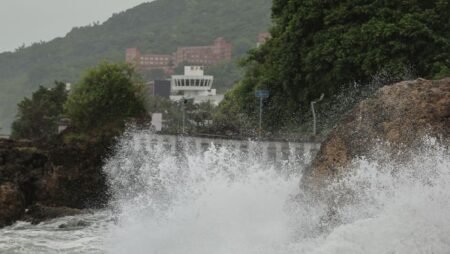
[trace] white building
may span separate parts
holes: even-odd
[[[211,103],[217,105],[223,100],[224,96],[216,94],[216,89],[212,89],[213,81],[214,80],[213,76],[208,75],[204,75],[204,66],[186,66],[184,71],[184,75],[173,75],[171,81],[171,94],[170,99],[174,101],[178,101],[182,99],[193,99],[194,103],[210,102]]]

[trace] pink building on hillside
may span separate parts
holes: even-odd
[[[176,65],[184,63],[207,66],[212,65],[224,60],[231,60],[232,56],[232,45],[225,40],[223,37],[216,39],[213,45],[207,46],[180,47],[179,47],[175,55],[175,61]]]
[[[172,55],[156,54],[143,54],[136,48],[130,48],[126,49],[126,54],[125,59],[127,63],[134,64],[139,68],[147,70],[156,69],[163,69],[167,71],[183,63],[206,66],[213,65],[224,60],[230,60],[232,57],[232,45],[223,38],[216,39],[213,45],[205,46],[179,47]]]

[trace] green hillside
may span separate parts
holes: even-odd
[[[124,49],[128,47],[139,47],[143,52],[154,53],[172,53],[178,46],[203,45],[212,43],[215,38],[222,36],[233,43],[235,56],[240,56],[255,44],[259,33],[267,30],[270,24],[270,16],[271,0],[157,0],[150,3],[145,3],[124,12],[114,15],[104,23],[73,29],[63,38],[58,38],[46,43],[38,43],[26,48],[21,48],[12,53],[0,53],[0,126],[4,127],[0,132],[8,132],[16,111],[16,105],[24,96],[28,96],[41,85],[52,85],[54,80],[76,83],[85,69],[93,66],[104,60],[117,61],[124,61]]]

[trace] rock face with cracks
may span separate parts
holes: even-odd
[[[25,198],[22,192],[18,189],[16,185],[10,182],[5,182],[0,185],[0,227],[10,224],[14,221],[18,219],[23,215],[25,208]]]
[[[384,87],[379,90],[371,97],[358,104],[331,132],[323,143],[319,152],[305,176],[305,180],[319,181],[340,176],[352,160],[359,157],[369,157],[372,150],[379,142],[389,144],[392,153],[401,155],[402,151],[415,146],[423,141],[424,137],[435,137],[447,145],[450,138],[450,78],[435,81],[420,79],[412,81],[405,81]]]
[[[105,176],[102,170],[102,159],[107,153],[109,145],[98,142],[79,144],[65,144],[61,142],[56,142],[52,144],[36,144],[26,141],[14,141],[0,138],[0,227],[7,226],[18,220],[27,220],[37,223],[43,220],[68,215],[78,214],[80,209],[101,207],[107,203],[107,190]]]

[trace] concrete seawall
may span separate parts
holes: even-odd
[[[313,158],[319,150],[321,144],[318,142],[299,142],[277,141],[263,141],[239,140],[216,138],[194,137],[167,135],[154,135],[148,140],[143,142],[148,142],[154,146],[161,144],[165,146],[173,153],[176,154],[178,149],[184,148],[196,153],[203,153],[213,146],[217,148],[224,147],[238,150],[244,153],[252,153],[261,157],[264,161],[273,162],[287,161],[291,159],[300,157],[305,158]]]

